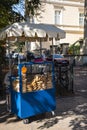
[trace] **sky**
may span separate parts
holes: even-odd
[[[19,3],[18,4],[14,4],[12,7],[12,10],[15,11],[15,12],[21,14],[24,18],[25,7],[24,9],[25,5],[24,7],[25,3],[25,0],[19,0]]]

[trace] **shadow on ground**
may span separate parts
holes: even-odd
[[[74,73],[74,82],[75,94],[72,96],[61,97],[57,97],[56,103],[57,105],[55,112],[55,116],[52,116],[51,112],[48,112],[48,113],[35,116],[29,118],[30,122],[34,122],[38,123],[42,122],[41,123],[37,129],[41,130],[42,129],[47,129],[53,127],[54,125],[58,125],[58,123],[63,121],[69,118],[70,118],[69,122],[69,126],[67,127],[72,127],[72,130],[87,130],[87,81],[86,83],[87,77],[87,67],[85,71],[84,72],[84,68],[82,69],[83,68],[79,69],[78,68],[78,72],[75,68]],[[0,104],[0,123],[4,122],[8,123],[20,121],[20,119],[16,118],[12,118],[15,116],[13,115],[9,115],[6,111],[6,103],[5,101],[1,101]]]
[[[39,122],[43,122],[41,123],[42,125],[38,127],[38,129],[42,130],[40,129],[50,128],[55,125],[57,124],[58,126],[58,123],[63,121],[69,118],[70,118],[69,121],[70,119],[69,123],[69,127],[72,127],[72,130],[87,130],[87,98],[84,102],[83,100],[85,99],[80,100],[80,97],[76,97],[75,99],[71,100],[71,103],[68,102],[70,102],[70,98],[65,98],[67,99],[61,98],[57,100],[57,104],[59,104],[60,106],[57,105],[57,107],[55,111],[55,116],[52,116],[51,113],[47,113],[46,118],[45,116],[45,121],[41,120],[38,120],[37,123]],[[78,102],[74,101],[77,100],[78,100]],[[64,103],[64,102],[66,102],[65,106]],[[74,117],[74,118],[71,117],[75,116]],[[61,102],[63,103],[60,103]]]
[[[2,100],[0,100],[0,123],[5,123],[3,122],[8,123],[20,121],[21,120],[12,114],[8,112],[7,113],[6,106],[6,100],[4,99]],[[16,117],[13,119],[11,118]],[[9,122],[8,120],[9,118]]]
[[[57,126],[59,122],[64,120],[70,118],[69,124],[69,127],[73,128],[71,129],[73,130],[87,130],[87,81],[86,83],[87,77],[87,67],[85,68],[75,68],[74,73],[74,87],[75,91],[74,95],[70,96],[70,95],[67,97],[63,97],[63,96],[59,98],[58,96],[57,101],[57,107],[55,111],[55,117],[51,117],[53,116],[51,114],[47,114],[46,120],[47,119],[44,123],[42,119],[43,125],[39,126],[38,129],[42,129],[49,128],[57,124]]]

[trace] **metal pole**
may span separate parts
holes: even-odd
[[[10,48],[10,44],[8,40],[7,45],[8,43],[8,48],[9,60],[9,71],[11,75],[11,61]]]
[[[52,39],[52,55],[53,53],[53,37]]]
[[[42,41],[40,37],[40,57],[42,54]]]

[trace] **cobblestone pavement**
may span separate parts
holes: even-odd
[[[6,111],[6,104],[5,100],[1,100],[0,103],[0,130],[35,130],[87,130],[87,67],[75,67],[74,70],[74,90],[75,94],[74,95],[62,97],[62,96],[56,98],[56,102],[57,106],[55,112],[55,116],[52,116],[51,113],[46,113],[46,115],[44,116],[40,115],[30,118],[30,123],[28,124],[23,124],[23,121],[17,118],[13,115],[9,115]]]

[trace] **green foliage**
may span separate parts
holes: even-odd
[[[80,54],[80,44],[74,45],[74,44],[70,46],[69,49],[69,53],[72,54],[76,55]]]
[[[2,41],[0,41],[0,66],[4,64],[5,62],[5,43]]]
[[[12,5],[18,2],[18,0],[0,0],[0,29],[8,25],[12,22],[12,16],[13,18],[12,11]]]
[[[41,6],[41,4],[40,0],[32,0],[30,1],[26,0],[26,12],[30,17],[30,15],[34,16],[36,12],[37,9],[38,11],[40,4]]]
[[[83,43],[83,39],[80,39],[76,41],[69,47],[68,52],[68,54],[73,54],[77,55],[80,54],[80,49]]]
[[[20,16],[22,15],[12,11],[12,5],[17,3],[20,1],[18,0],[0,0],[0,29],[1,29],[6,26],[15,22],[20,22],[22,20],[27,18],[24,18],[22,16]],[[40,0],[30,0],[32,1],[26,0],[25,9],[26,7],[26,14],[25,17],[26,17],[26,15],[28,16],[32,16],[30,15],[34,16],[36,12],[39,8],[39,7],[41,4]]]
[[[21,43],[17,42],[16,41],[15,46],[18,48],[14,51],[18,52],[22,52],[22,48],[24,47],[25,43],[26,42],[19,42]]]

